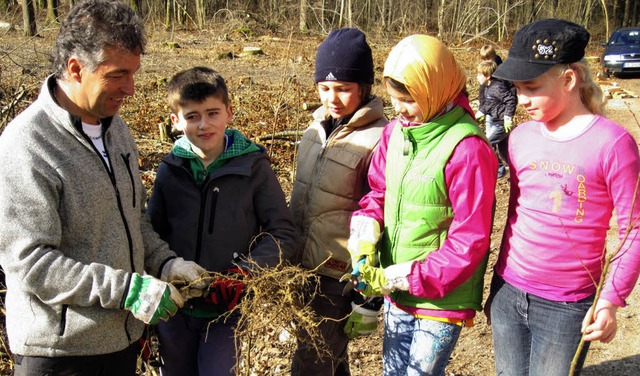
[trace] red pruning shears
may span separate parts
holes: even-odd
[[[342,282],[348,275],[349,283],[345,287],[343,291],[343,295],[346,295],[350,290],[354,289],[359,292],[363,292],[367,284],[362,280],[360,270],[361,266],[365,263],[366,256],[360,259],[353,268],[352,274],[343,276],[341,279]]]

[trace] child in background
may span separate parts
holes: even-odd
[[[497,53],[495,49],[492,45],[485,45],[480,48],[479,53],[480,57],[482,61],[493,61],[499,66],[503,61],[499,55]]]
[[[492,77],[497,67],[496,63],[492,61],[482,61],[477,68],[477,79],[480,85],[485,87],[483,94],[479,99],[479,110],[475,117],[479,121],[485,120],[485,133],[487,138],[491,144],[499,153],[498,166],[498,179],[504,177],[507,172],[505,165],[508,164],[508,133],[511,131],[517,104],[517,99],[514,86],[509,82]]]
[[[362,291],[365,295],[385,294],[384,315],[383,375],[444,375],[446,366],[463,327],[472,325],[475,312],[481,310],[483,281],[490,243],[497,165],[495,154],[475,122],[465,89],[466,77],[450,51],[438,39],[425,35],[413,35],[402,40],[392,49],[384,66],[384,82],[398,117],[387,125],[378,148],[374,153],[369,174],[370,192],[360,202],[361,209],[352,215],[349,245],[353,264],[365,259],[361,269],[361,277],[366,286]],[[377,257],[381,267],[374,266]]]
[[[638,205],[633,205],[640,164],[636,141],[625,129],[603,116],[603,97],[599,86],[592,79],[584,54],[590,35],[582,26],[565,20],[549,19],[528,24],[516,32],[507,60],[494,72],[494,77],[513,81],[518,91],[518,100],[533,119],[518,126],[510,135],[509,150],[511,181],[509,213],[487,307],[492,327],[497,375],[524,375],[567,376],[583,331],[586,343],[576,369],[579,374],[591,341],[611,342],[616,333],[616,310],[623,305],[634,287],[640,270],[640,245],[638,237]],[[589,313],[602,269],[607,233],[614,208],[616,213],[620,240],[630,231],[618,254],[614,258],[595,310],[595,322],[591,322]]]
[[[364,302],[361,295],[353,290],[343,294],[348,282],[339,280],[351,270],[347,243],[351,213],[358,208],[358,202],[368,190],[367,175],[373,149],[378,143],[387,120],[384,115],[382,99],[371,94],[374,74],[372,53],[363,32],[351,27],[333,31],[319,47],[316,56],[315,77],[322,106],[313,115],[314,120],[303,135],[298,151],[297,171],[291,201],[291,208],[296,226],[301,230],[303,240],[299,247],[302,266],[319,273],[319,285],[310,287],[315,294],[310,306],[318,315],[329,319],[321,322],[318,327],[329,354],[320,358],[310,342],[299,341],[293,360],[292,375],[317,376],[349,375],[347,344],[350,338],[375,332],[380,303]]]
[[[496,54],[495,48],[491,45],[484,45],[480,48],[479,53],[482,62],[486,61],[493,62],[497,65],[495,66],[501,65],[502,61],[501,57]],[[479,84],[479,98],[484,98],[485,96],[484,92],[486,88],[486,84]],[[481,123],[486,119],[480,118],[476,115],[477,120]]]
[[[225,128],[231,122],[232,110],[225,81],[216,71],[202,67],[196,67],[177,73],[170,81],[167,88],[173,126],[184,133],[159,166],[148,210],[154,228],[179,256],[196,262],[209,271],[230,274],[233,279],[214,279],[207,295],[189,300],[173,319],[158,326],[163,376],[235,374],[236,350],[234,339],[234,318],[212,321],[233,308],[243,295],[243,285],[236,276],[250,277],[251,265],[274,266],[291,257],[295,247],[295,233],[284,195],[264,149],[250,141],[238,131]]]

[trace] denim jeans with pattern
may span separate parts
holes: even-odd
[[[418,318],[394,306],[385,300],[383,354],[383,376],[443,376],[451,354],[459,337],[462,328],[458,325]]]

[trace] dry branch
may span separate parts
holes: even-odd
[[[595,322],[596,311],[596,307],[599,300],[601,291],[608,276],[610,267],[612,261],[624,246],[632,230],[635,228],[639,218],[633,216],[633,210],[636,206],[636,201],[638,197],[638,191],[640,184],[640,174],[637,179],[631,207],[630,220],[626,228],[623,236],[615,250],[609,254],[606,254],[606,246],[602,252],[605,252],[605,259],[599,283],[596,286],[596,290],[593,303],[590,309],[588,324]],[[583,331],[582,335],[570,367],[569,376],[573,376],[576,370],[577,364],[585,342],[584,338],[587,333]],[[632,243],[635,240],[631,240]]]

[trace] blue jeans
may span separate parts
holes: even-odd
[[[179,312],[167,322],[159,322],[158,327],[158,335],[160,342],[160,353],[163,364],[161,371],[161,376],[176,376],[193,375],[204,376],[235,375],[236,349],[235,351],[234,329],[236,320],[230,318],[225,321],[221,319],[214,322],[208,319],[195,318]]]
[[[505,282],[499,276],[494,276],[491,289],[491,323],[493,335],[496,374],[503,376],[567,376],[581,337],[581,323],[593,301],[591,297],[575,303],[550,301],[527,293]],[[576,368],[576,375],[579,375],[588,351],[589,342],[586,342]]]
[[[383,354],[383,376],[411,376],[415,375],[428,376],[443,376],[451,354],[459,337],[462,328],[457,325],[418,318],[397,308],[385,300]]]

